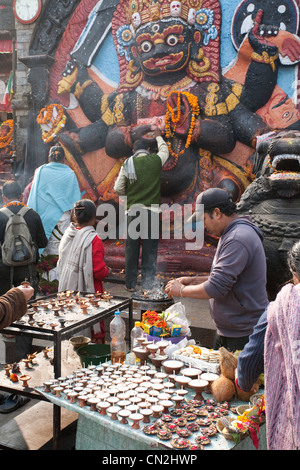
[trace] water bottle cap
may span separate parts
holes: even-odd
[[[115,310],[115,315],[120,315],[121,313],[118,309],[116,312]]]
[[[141,322],[137,321],[135,323],[135,327],[140,327],[141,326]]]

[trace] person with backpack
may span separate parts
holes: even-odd
[[[47,246],[47,239],[43,225],[39,214],[32,209],[26,206],[20,201],[22,193],[20,185],[15,181],[8,181],[3,184],[2,195],[4,205],[0,210],[0,296],[12,287],[20,284],[26,279],[29,281],[36,294],[39,280],[37,270],[37,264],[39,260],[39,249]]]

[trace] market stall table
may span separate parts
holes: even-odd
[[[126,298],[108,296],[108,299],[100,299],[97,305],[91,305],[92,294],[83,294],[78,297],[87,301],[86,310],[81,309],[80,304],[75,302],[72,309],[66,306],[59,305],[59,311],[55,310],[54,303],[60,300],[60,295],[53,295],[41,298],[37,301],[29,302],[29,307],[27,313],[19,320],[1,331],[3,334],[27,336],[53,342],[53,366],[45,368],[45,373],[49,374],[48,378],[57,378],[61,376],[62,372],[62,347],[63,341],[108,317],[118,310],[128,309],[129,313],[129,328],[131,328],[133,323],[132,316],[132,304],[130,299]],[[22,387],[20,382],[15,383],[3,376],[3,380],[0,381],[0,390],[36,398],[44,399],[46,398],[39,394],[33,389],[41,382],[35,379],[37,371],[41,367],[37,367],[28,383],[28,387]],[[53,409],[53,438],[54,448],[57,448],[59,444],[60,420],[60,407],[54,404]],[[54,302],[51,306],[50,301]]]
[[[117,410],[114,416],[107,410],[105,415],[100,414],[100,410],[91,411],[90,404],[83,405],[78,399],[73,403],[69,396],[62,392],[60,397],[55,396],[52,392],[45,392],[45,388],[42,386],[37,390],[55,404],[74,412],[78,413],[78,418],[76,440],[76,450],[114,450],[118,451],[139,450],[153,451],[158,450],[174,450],[171,444],[171,440],[165,441],[154,435],[149,436],[144,433],[143,427],[148,425],[140,421],[138,430],[132,427],[133,423],[127,416],[128,424],[123,424],[122,418],[117,416]],[[218,433],[211,438],[210,444],[205,446],[205,450],[255,449],[250,437],[248,436],[237,445],[233,441],[226,439],[222,434]],[[265,425],[260,425],[260,432],[259,449],[266,449],[265,430]],[[195,391],[189,390],[186,396],[186,401],[193,400],[195,395]],[[229,405],[236,407],[246,403],[234,399]],[[194,433],[190,439],[192,444],[196,435],[201,434],[201,429]],[[203,399],[212,399],[212,395],[203,392]],[[229,411],[228,417],[238,416]],[[158,421],[151,416],[150,423]],[[175,433],[173,437],[178,437]]]

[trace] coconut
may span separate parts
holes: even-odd
[[[219,402],[230,401],[235,395],[235,386],[233,381],[227,378],[223,375],[221,374],[211,385],[211,390],[214,398]]]
[[[220,358],[220,364],[221,374],[227,378],[233,380],[235,379],[235,370],[237,367],[237,358],[230,352],[229,352],[226,348],[223,347],[219,348]]]

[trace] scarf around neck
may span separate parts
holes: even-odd
[[[127,159],[126,160],[124,163],[124,168],[126,176],[129,180],[131,184],[137,180],[137,177],[134,164],[134,158],[140,155],[140,154],[147,155],[150,153],[148,151],[144,149],[140,149],[133,155]]]

